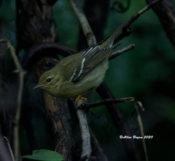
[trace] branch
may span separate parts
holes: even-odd
[[[155,0],[153,1],[145,7],[139,11],[133,16],[125,23],[119,26],[117,29],[121,28],[122,29],[122,33],[118,35],[115,41],[118,41],[127,36],[131,33],[130,27],[132,23],[136,21],[141,15],[154,6],[161,1],[163,0]]]
[[[168,38],[172,44],[175,50],[175,3],[171,0],[165,0],[163,1],[154,7],[153,8],[153,9],[157,15],[166,33]],[[149,3],[152,3],[153,0],[145,0]]]
[[[14,151],[16,160],[19,160],[20,153],[19,148],[19,123],[21,111],[22,98],[23,88],[25,72],[22,67],[16,55],[16,53],[15,49],[8,40],[2,39],[1,38],[0,43],[6,43],[7,47],[8,48],[10,52],[17,69],[18,74],[19,78],[19,87],[17,100],[17,104],[16,113],[14,121],[15,125],[14,123]]]
[[[100,145],[98,141],[93,133],[91,129],[90,130],[91,136],[93,140],[95,145],[96,145],[97,151],[97,155],[98,153],[97,158],[98,160],[101,161],[108,161],[108,159],[106,155],[104,154],[103,150]]]
[[[23,57],[22,64],[25,69],[29,69],[32,65],[37,63],[43,56],[50,56],[57,57],[58,55],[58,54],[65,57],[70,55],[76,52],[76,51],[72,49],[65,46],[59,45],[55,43],[46,43],[44,44],[36,45],[30,48],[31,49],[27,52],[25,54]]]
[[[90,160],[89,159],[91,155],[91,141],[90,134],[88,126],[87,118],[86,117],[86,113],[82,110],[78,108],[77,110],[77,114],[79,121],[81,132],[82,142],[82,146],[81,159],[87,158],[86,159],[86,160]],[[73,9],[77,16],[79,20],[84,34],[87,40],[88,44],[88,46],[91,46],[96,45],[96,39],[90,26],[86,17],[80,7],[76,4],[74,0],[69,0],[69,1],[71,4]],[[85,101],[79,100],[77,105],[75,106],[79,107],[83,105]]]
[[[0,160],[3,161],[15,161],[13,160],[12,160],[11,155],[10,157],[9,152],[4,142],[3,136],[2,136],[0,132]]]
[[[103,105],[110,105],[112,103],[120,103],[131,102],[135,101],[135,98],[133,97],[128,97],[126,98],[111,99],[104,99],[104,100],[93,103],[86,103],[79,107],[80,108],[88,111],[89,109],[95,107]]]
[[[133,49],[134,49],[135,45],[136,44],[132,44],[130,45],[129,45],[126,47],[120,50],[118,50],[112,53],[112,54],[109,58],[109,60],[113,59],[118,56],[119,56],[124,53]]]
[[[141,102],[138,101],[135,106],[135,107],[137,114],[137,118],[139,125],[141,136],[143,137],[142,142],[142,144],[145,156],[145,161],[149,161],[148,156],[148,154],[146,144],[144,137],[144,131],[143,124],[141,116],[139,109],[140,109],[144,110]]]
[[[4,137],[4,139],[7,145],[8,149],[9,150],[12,161],[15,161],[13,152],[11,146],[7,137]]]
[[[119,133],[123,135],[133,136],[131,130],[128,125],[124,120],[124,118],[119,108],[117,103],[111,103],[106,105],[108,111],[111,117],[116,128],[119,129]],[[129,159],[129,160],[140,161],[140,156],[138,151],[137,150],[135,143],[133,139],[125,139],[127,140],[122,140],[126,149],[127,155]],[[112,93],[108,88],[105,83],[102,83],[96,90],[102,99],[115,99],[113,94]]]
[[[77,114],[80,126],[82,141],[82,146],[81,159],[84,160],[84,159],[88,161],[90,159],[91,155],[91,150],[92,152],[91,145],[91,140],[90,133],[87,120],[86,114],[84,110],[82,110],[81,106],[85,103],[84,101],[80,99],[80,101],[79,99],[76,105],[77,109]]]
[[[74,11],[76,14],[79,20],[84,34],[87,40],[88,44],[88,46],[91,46],[96,45],[96,39],[90,26],[87,19],[84,14],[80,7],[78,5],[75,1],[76,0],[69,0],[70,4],[71,2],[72,7],[74,10]]]

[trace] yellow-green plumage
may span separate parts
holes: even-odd
[[[91,89],[98,87],[103,80],[107,69],[108,69],[108,60],[109,56],[112,52],[112,45],[117,32],[115,31],[105,42],[99,45],[89,48],[86,50],[62,59],[57,65],[50,70],[42,74],[39,80],[38,88],[39,87],[46,91],[50,94],[57,97],[72,98],[85,93]]]

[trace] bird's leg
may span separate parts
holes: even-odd
[[[75,99],[75,104],[77,105],[80,99],[81,100],[84,102],[87,102],[87,98],[82,96],[83,95],[78,95]]]

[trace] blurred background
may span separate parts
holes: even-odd
[[[141,101],[144,107],[145,111],[141,113],[145,135],[154,135],[153,139],[147,140],[146,141],[148,151],[149,161],[174,161],[175,129],[175,68],[175,53],[173,47],[167,37],[157,17],[153,11],[149,10],[131,25],[132,31],[131,35],[125,38],[121,42],[120,49],[130,44],[135,44],[135,49],[124,54],[110,61],[110,67],[106,75],[105,80],[110,89],[117,98],[124,97],[135,97],[135,99]],[[42,107],[42,98],[34,98],[23,102],[25,106],[22,110],[22,117],[20,134],[22,154],[27,154],[33,149],[48,148],[52,148],[52,135],[48,126],[45,111]],[[113,125],[110,117],[105,107],[97,107],[89,112],[89,123],[110,161],[122,161],[126,160],[126,155],[124,147],[119,138],[119,134],[117,130]],[[56,33],[59,43],[74,49],[79,48],[79,39],[80,25],[69,3],[64,0],[58,0],[53,9],[55,24],[56,22]],[[145,0],[117,0],[122,4],[124,9],[115,4],[115,0],[111,0],[109,4],[104,27],[103,38],[97,41],[101,41],[112,33],[116,27],[125,22],[138,11],[146,5]],[[15,8],[15,2],[10,0],[3,0],[0,5],[0,37],[5,38],[10,40],[14,46],[16,45]],[[1,73],[3,86],[6,92],[2,94],[5,98],[0,98],[6,100],[5,104],[11,107],[15,100],[14,95],[5,88],[10,85],[13,77],[15,77],[13,72],[15,68],[10,53],[2,54],[1,50],[4,46],[0,46]],[[134,103],[122,103],[120,108],[125,118],[135,135],[140,135],[139,128],[135,112]],[[94,102],[101,99],[94,90],[89,101]],[[141,140],[136,141],[140,151],[144,157]],[[31,107],[34,102],[38,104],[37,108]],[[29,126],[33,130],[27,131],[25,126]],[[29,133],[32,138],[33,142],[29,142]],[[26,85],[34,86],[29,81]],[[86,2],[81,0],[82,7]],[[25,91],[24,98],[28,96]],[[30,125],[27,124],[30,120]]]

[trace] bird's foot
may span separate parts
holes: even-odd
[[[75,99],[75,104],[79,106],[81,104],[87,102],[87,98],[82,96],[83,95],[78,95]]]

